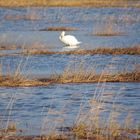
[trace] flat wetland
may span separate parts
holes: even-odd
[[[35,0],[31,1],[0,1],[0,80],[0,140],[88,140],[140,140],[140,13],[140,2],[137,0],[134,1],[128,0],[123,1],[119,0],[107,1],[87,0],[77,1],[73,0],[69,1],[64,0],[52,1]],[[74,48],[66,46],[60,42],[59,35],[63,30],[68,34],[73,35],[82,43]]]

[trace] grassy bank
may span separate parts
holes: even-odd
[[[58,52],[54,51],[49,51],[48,49],[42,48],[40,50],[39,46],[36,48],[32,47],[34,48],[26,48],[26,47],[23,49],[19,47],[17,48],[10,48],[14,50],[15,50],[20,48],[21,50],[21,51],[17,53],[5,54],[0,54],[0,57],[9,56],[26,55],[51,55],[55,54],[64,55],[62,54],[69,55],[88,55],[103,54],[120,55],[126,54],[127,55],[140,55],[140,46],[138,45],[132,47],[118,48],[113,48],[102,47],[88,50],[82,49],[72,50],[59,52],[58,50]],[[8,48],[5,47],[0,49],[4,50],[9,50],[9,46]]]
[[[127,7],[125,6],[134,7],[140,7],[140,5],[139,0],[131,1],[133,0],[127,0],[121,1],[123,0],[98,0],[100,1],[96,0],[76,0],[78,1],[74,0],[69,1],[67,0],[59,0],[55,1],[51,0],[31,0],[33,1],[25,0],[13,0],[15,1],[11,0],[6,1],[4,0],[0,0],[0,6],[6,6],[10,7],[19,6],[91,6],[95,7],[112,6],[116,6]]]
[[[106,82],[140,82],[140,71],[130,72],[125,72],[113,74],[102,73],[100,74],[96,74],[93,72],[83,72],[85,71],[78,72],[78,71],[74,73],[66,72],[65,72],[59,75],[54,75],[50,77],[45,78],[29,79],[28,79],[24,76],[13,76],[15,75],[7,76],[0,76],[0,86],[7,86],[11,87],[20,86],[27,86],[25,87],[34,86],[47,86],[51,84],[58,84],[75,83],[89,83]]]
[[[97,54],[106,54],[119,55],[123,54],[134,55],[140,55],[140,46],[138,45],[133,47],[119,48],[97,48],[89,50],[80,49],[71,51],[55,52],[48,51],[47,49],[41,49],[43,50],[37,49],[24,49],[22,53],[23,54],[28,55],[26,54],[33,55],[48,54],[65,54],[72,55],[70,54],[80,55],[84,55],[88,54],[92,55]]]

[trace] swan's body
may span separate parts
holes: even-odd
[[[59,37],[60,40],[65,44],[69,46],[76,46],[80,44],[81,42],[78,41],[74,36],[70,35],[65,35],[65,33],[63,30],[61,34]]]

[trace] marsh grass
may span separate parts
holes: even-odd
[[[40,78],[28,79],[26,75],[25,76],[21,75],[19,71],[16,71],[16,72],[13,76],[9,71],[4,77],[1,73],[0,80],[0,86],[12,86],[10,87],[19,86],[28,86],[26,87],[33,86],[47,86],[51,84],[57,84],[76,83],[98,83],[98,81],[103,82],[140,82],[140,72],[138,68],[136,70],[129,72],[125,71],[112,74],[104,71],[103,72],[98,74],[96,73],[94,68],[93,67],[89,67],[81,63],[75,67],[73,65],[66,67],[66,69],[60,74],[53,74],[49,77]]]
[[[140,7],[139,1],[137,0],[134,1],[136,2],[132,2],[132,0],[124,0],[126,1],[118,0],[99,0],[101,1],[93,0],[77,0],[79,1],[71,0],[72,1],[62,0],[53,1],[47,0],[34,0],[30,1],[26,0],[22,1],[20,0],[16,0],[12,1],[12,0],[7,1],[1,0],[0,2],[0,6],[9,6],[9,7],[13,6],[17,7],[15,6],[85,6],[83,7],[87,6],[98,7],[102,7],[106,6],[106,7],[110,6],[127,7]]]
[[[72,55],[70,54],[79,55],[84,55],[91,54],[89,55],[100,54],[106,54],[119,55],[123,54],[134,55],[139,55],[140,53],[140,46],[138,45],[136,45],[132,47],[116,48],[102,47],[94,49],[87,50],[83,49],[81,49],[69,51],[58,52],[50,51],[46,49],[24,49],[24,51],[22,51],[22,54],[27,55],[34,55],[49,54],[47,55],[52,54],[63,54]]]
[[[11,87],[18,86],[37,86],[46,85],[50,84],[48,82],[44,83],[42,83],[42,82],[35,79],[33,80],[28,78],[28,74],[23,74],[23,71],[26,66],[27,65],[29,56],[28,55],[26,59],[25,62],[21,56],[21,59],[19,63],[18,63],[17,67],[14,71],[12,70],[10,65],[7,65],[6,68],[5,73],[3,73],[3,64],[1,61],[0,68],[0,86],[7,86]]]
[[[116,103],[119,98],[120,95],[114,96],[116,97],[112,99],[112,107],[110,108],[107,107],[105,103],[106,100],[104,94],[104,89],[105,87],[103,83],[101,86],[101,89],[97,95],[96,93],[94,97],[89,99],[89,102],[84,103],[87,104],[89,104],[89,108],[87,111],[87,112],[81,110],[79,113],[75,123],[72,129],[73,133],[74,133],[76,138],[79,139],[86,139],[93,140],[91,139],[98,140],[131,140],[138,139],[138,137],[140,133],[140,129],[135,126],[134,128],[133,123],[133,118],[130,112],[132,112],[126,106],[120,105],[119,105]],[[120,123],[119,118],[124,111],[125,113],[125,111],[128,113],[123,119],[122,118]],[[103,117],[101,113],[108,112],[108,117]],[[113,96],[113,94],[109,96]],[[120,92],[119,89],[118,92]]]
[[[114,93],[110,93],[106,98],[106,94],[104,91],[106,83],[109,79],[109,74],[104,70],[103,70],[101,74],[97,75],[93,67],[85,65],[83,61],[77,65],[75,65],[75,61],[70,63],[69,63],[64,71],[61,75],[52,75],[51,79],[53,83],[60,83],[91,82],[95,81],[98,83],[96,88],[93,94],[93,96],[80,105],[80,107],[73,125],[69,129],[69,133],[65,133],[65,129],[62,134],[57,132],[57,127],[59,123],[63,127],[64,121],[62,117],[64,112],[63,111],[68,105],[64,105],[61,109],[63,110],[57,110],[49,108],[49,109],[43,121],[43,125],[42,129],[46,130],[46,135],[42,133],[38,136],[24,136],[16,135],[14,134],[19,131],[15,123],[8,121],[5,129],[3,135],[0,136],[2,140],[55,140],[67,140],[71,138],[79,140],[84,139],[93,140],[128,140],[137,139],[140,134],[139,127],[133,127],[133,118],[131,115],[131,111],[125,106],[118,105],[117,102],[119,99],[120,94],[119,93],[122,89],[118,90],[116,96],[114,97]],[[111,75],[110,77],[115,81],[114,79],[118,79],[123,81],[122,75],[124,74],[127,81],[131,80],[129,78],[128,74],[123,73],[121,74]],[[23,85],[21,81],[21,86],[26,86],[26,81],[23,80],[20,73],[20,69],[17,68],[15,75],[19,80],[24,81]],[[118,121],[120,116],[123,111],[127,111],[129,113],[121,121],[121,123]],[[134,81],[137,77],[140,81],[139,66],[136,66],[134,72],[135,73],[139,72],[139,75],[132,77]],[[37,79],[37,83],[39,81],[45,85],[46,82],[50,81],[50,79]],[[15,102],[15,97],[12,97],[9,104],[10,110],[13,106],[13,102]],[[112,107],[107,108],[106,103],[110,99],[112,102]],[[48,117],[50,115],[57,115],[57,118],[55,120]],[[101,113],[108,112],[108,117],[103,117]],[[8,79],[12,78],[10,72],[7,73]],[[20,86],[20,84],[15,82],[15,86]],[[45,113],[42,111],[42,115]],[[17,79],[14,77],[15,81]],[[54,101],[52,99],[52,104]],[[84,109],[88,106],[88,108]],[[69,104],[69,102],[66,103]],[[11,114],[11,112],[8,113]],[[10,67],[9,70],[10,71]]]
[[[22,47],[18,46],[19,45],[10,45],[8,46],[0,46],[0,50],[15,50]]]
[[[41,31],[73,31],[78,29],[73,27],[57,26],[53,26],[55,27],[49,27],[42,29],[39,30]]]

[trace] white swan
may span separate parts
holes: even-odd
[[[81,42],[78,41],[74,36],[70,35],[65,35],[65,33],[63,30],[61,34],[59,37],[60,40],[65,44],[69,46],[76,46],[80,44]]]

